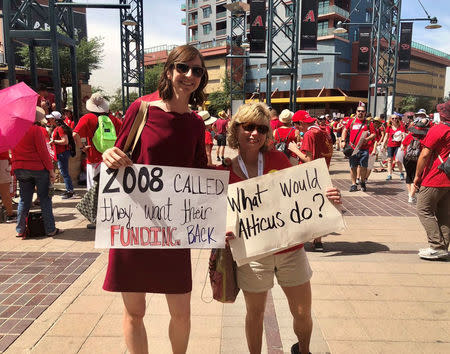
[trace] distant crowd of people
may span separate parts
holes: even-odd
[[[349,192],[367,191],[367,181],[376,161],[387,170],[386,184],[393,179],[394,164],[408,187],[408,203],[417,203],[419,219],[427,232],[429,247],[419,251],[419,257],[427,259],[440,259],[448,256],[450,225],[450,180],[449,176],[450,134],[450,101],[436,107],[441,117],[439,124],[432,122],[423,110],[405,118],[399,115],[368,117],[364,104],[359,104],[354,114],[348,117],[324,115],[315,117],[305,110],[277,112],[263,103],[243,104],[232,117],[222,110],[215,118],[206,110],[193,110],[205,102],[204,89],[209,79],[202,54],[193,46],[183,45],[170,51],[158,84],[159,98],[150,103],[145,124],[139,142],[131,156],[124,152],[125,144],[144,97],[130,105],[123,121],[110,113],[109,104],[101,94],[93,94],[86,103],[87,113],[75,124],[69,107],[58,113],[50,93],[43,87],[40,93],[35,122],[12,152],[12,169],[19,185],[20,201],[18,206],[16,231],[19,238],[24,236],[27,215],[31,207],[33,194],[36,189],[44,220],[46,236],[55,236],[63,231],[55,226],[50,191],[57,165],[65,184],[64,199],[74,198],[74,188],[67,164],[74,153],[86,155],[84,169],[87,189],[93,188],[102,161],[113,170],[135,163],[196,168],[213,168],[230,172],[230,184],[322,158],[329,168],[333,153],[342,150],[349,162],[351,186]],[[108,291],[121,292],[124,305],[123,327],[126,344],[130,352],[148,353],[148,343],[143,319],[146,307],[145,293],[165,293],[170,313],[169,334],[173,353],[186,353],[190,331],[190,301],[192,286],[190,249],[110,249],[108,266],[103,288]],[[300,245],[262,257],[236,269],[238,287],[243,290],[246,307],[245,331],[249,352],[261,353],[264,314],[267,295],[276,277],[286,296],[293,319],[293,328],[298,341],[291,346],[291,353],[308,353],[312,330],[311,307],[312,298],[310,281],[312,273],[304,247]],[[9,222],[15,219],[4,185],[6,179],[0,179],[0,191]],[[329,186],[325,195],[332,203],[341,204],[341,190]],[[312,240],[315,251],[324,251],[321,237]],[[226,146],[237,151],[237,156],[231,159],[225,157]],[[226,242],[236,237],[232,231],[227,231]],[[217,147],[215,160],[212,155],[214,143]],[[96,228],[92,223],[87,228]]]

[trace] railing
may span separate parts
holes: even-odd
[[[327,6],[321,7],[318,9],[318,14],[319,16],[332,13],[336,13],[341,15],[346,18],[349,18],[349,12],[335,5],[331,5]]]
[[[193,35],[195,36],[190,36],[189,41],[191,42],[199,40],[198,39],[198,35]]]
[[[188,8],[190,10],[198,7],[198,2],[191,2],[193,3],[189,3]]]
[[[225,29],[217,30],[216,31],[216,36],[225,35],[226,33],[226,27]]]
[[[317,37],[318,35],[318,37],[334,35],[334,36],[338,36],[343,38],[348,39],[348,33],[334,33],[335,28],[321,28],[323,29],[318,29]]]
[[[186,18],[182,18],[181,20],[181,24],[184,25],[186,25]]]
[[[217,47],[226,46],[227,44],[227,39],[222,39],[220,40],[219,40],[208,42],[201,43],[194,45],[197,49],[205,49]]]
[[[450,60],[450,55],[444,52],[430,47],[417,42],[412,42],[411,44],[412,48],[414,48],[437,56],[442,57],[448,60]]]
[[[190,19],[189,22],[189,26],[194,25],[198,23],[198,19],[196,18],[194,19]]]
[[[184,3],[182,4],[181,5],[181,11],[185,11],[186,9],[186,4]]]
[[[169,52],[178,46],[179,45],[158,45],[160,46],[156,46],[144,49],[144,54],[146,54],[155,52],[164,51],[165,50]]]
[[[216,19],[220,19],[226,17],[226,11],[221,11],[223,12],[217,12],[216,15]]]

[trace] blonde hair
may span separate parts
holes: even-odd
[[[267,106],[263,103],[248,103],[239,107],[238,111],[232,118],[230,122],[228,139],[228,143],[230,148],[237,149],[239,148],[238,137],[238,129],[240,124],[251,123],[267,126],[269,129],[266,135],[266,139],[263,146],[260,149],[262,152],[267,151],[269,141],[272,137],[272,133],[270,123],[270,112]]]

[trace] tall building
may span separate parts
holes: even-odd
[[[359,26],[348,26],[348,33],[334,34],[338,21],[358,23],[370,23],[372,19],[372,0],[318,0],[318,24],[317,53],[327,53],[331,55],[299,55],[297,90],[297,104],[315,113],[340,111],[351,112],[359,101],[367,102],[368,73],[358,73],[358,54]],[[228,53],[231,34],[231,13],[223,6],[236,1],[228,0],[187,0],[180,8],[187,14],[181,23],[186,26],[186,42],[199,48],[204,55],[211,51],[215,60],[214,69],[222,74],[226,69],[217,69],[218,65],[226,65],[223,57]],[[450,66],[450,55],[421,44],[413,42],[411,56],[411,71],[421,71],[427,73],[419,75],[398,75],[395,108],[404,96],[411,95],[428,97],[435,102],[444,96],[446,66]],[[251,59],[247,61],[246,84],[247,99],[258,89],[265,93],[267,66],[266,59]],[[290,76],[272,76],[272,90],[275,94],[272,99],[272,105],[281,108],[288,107],[290,80]],[[277,15],[285,19],[292,11],[292,2],[287,1],[283,7],[277,6]],[[212,72],[214,86],[208,86],[208,92],[214,92],[221,77]],[[283,48],[283,37],[277,45]]]

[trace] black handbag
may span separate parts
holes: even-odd
[[[26,219],[26,228],[24,238],[31,238],[42,237],[46,236],[43,217],[41,212],[29,212],[29,213]]]
[[[82,199],[76,206],[77,210],[92,223],[95,224],[96,222],[98,202],[99,190],[99,185],[100,173],[94,179],[94,186],[86,192]],[[141,105],[133,123],[126,141],[124,147],[123,151],[131,156],[136,146],[146,122],[149,102],[141,101]]]

